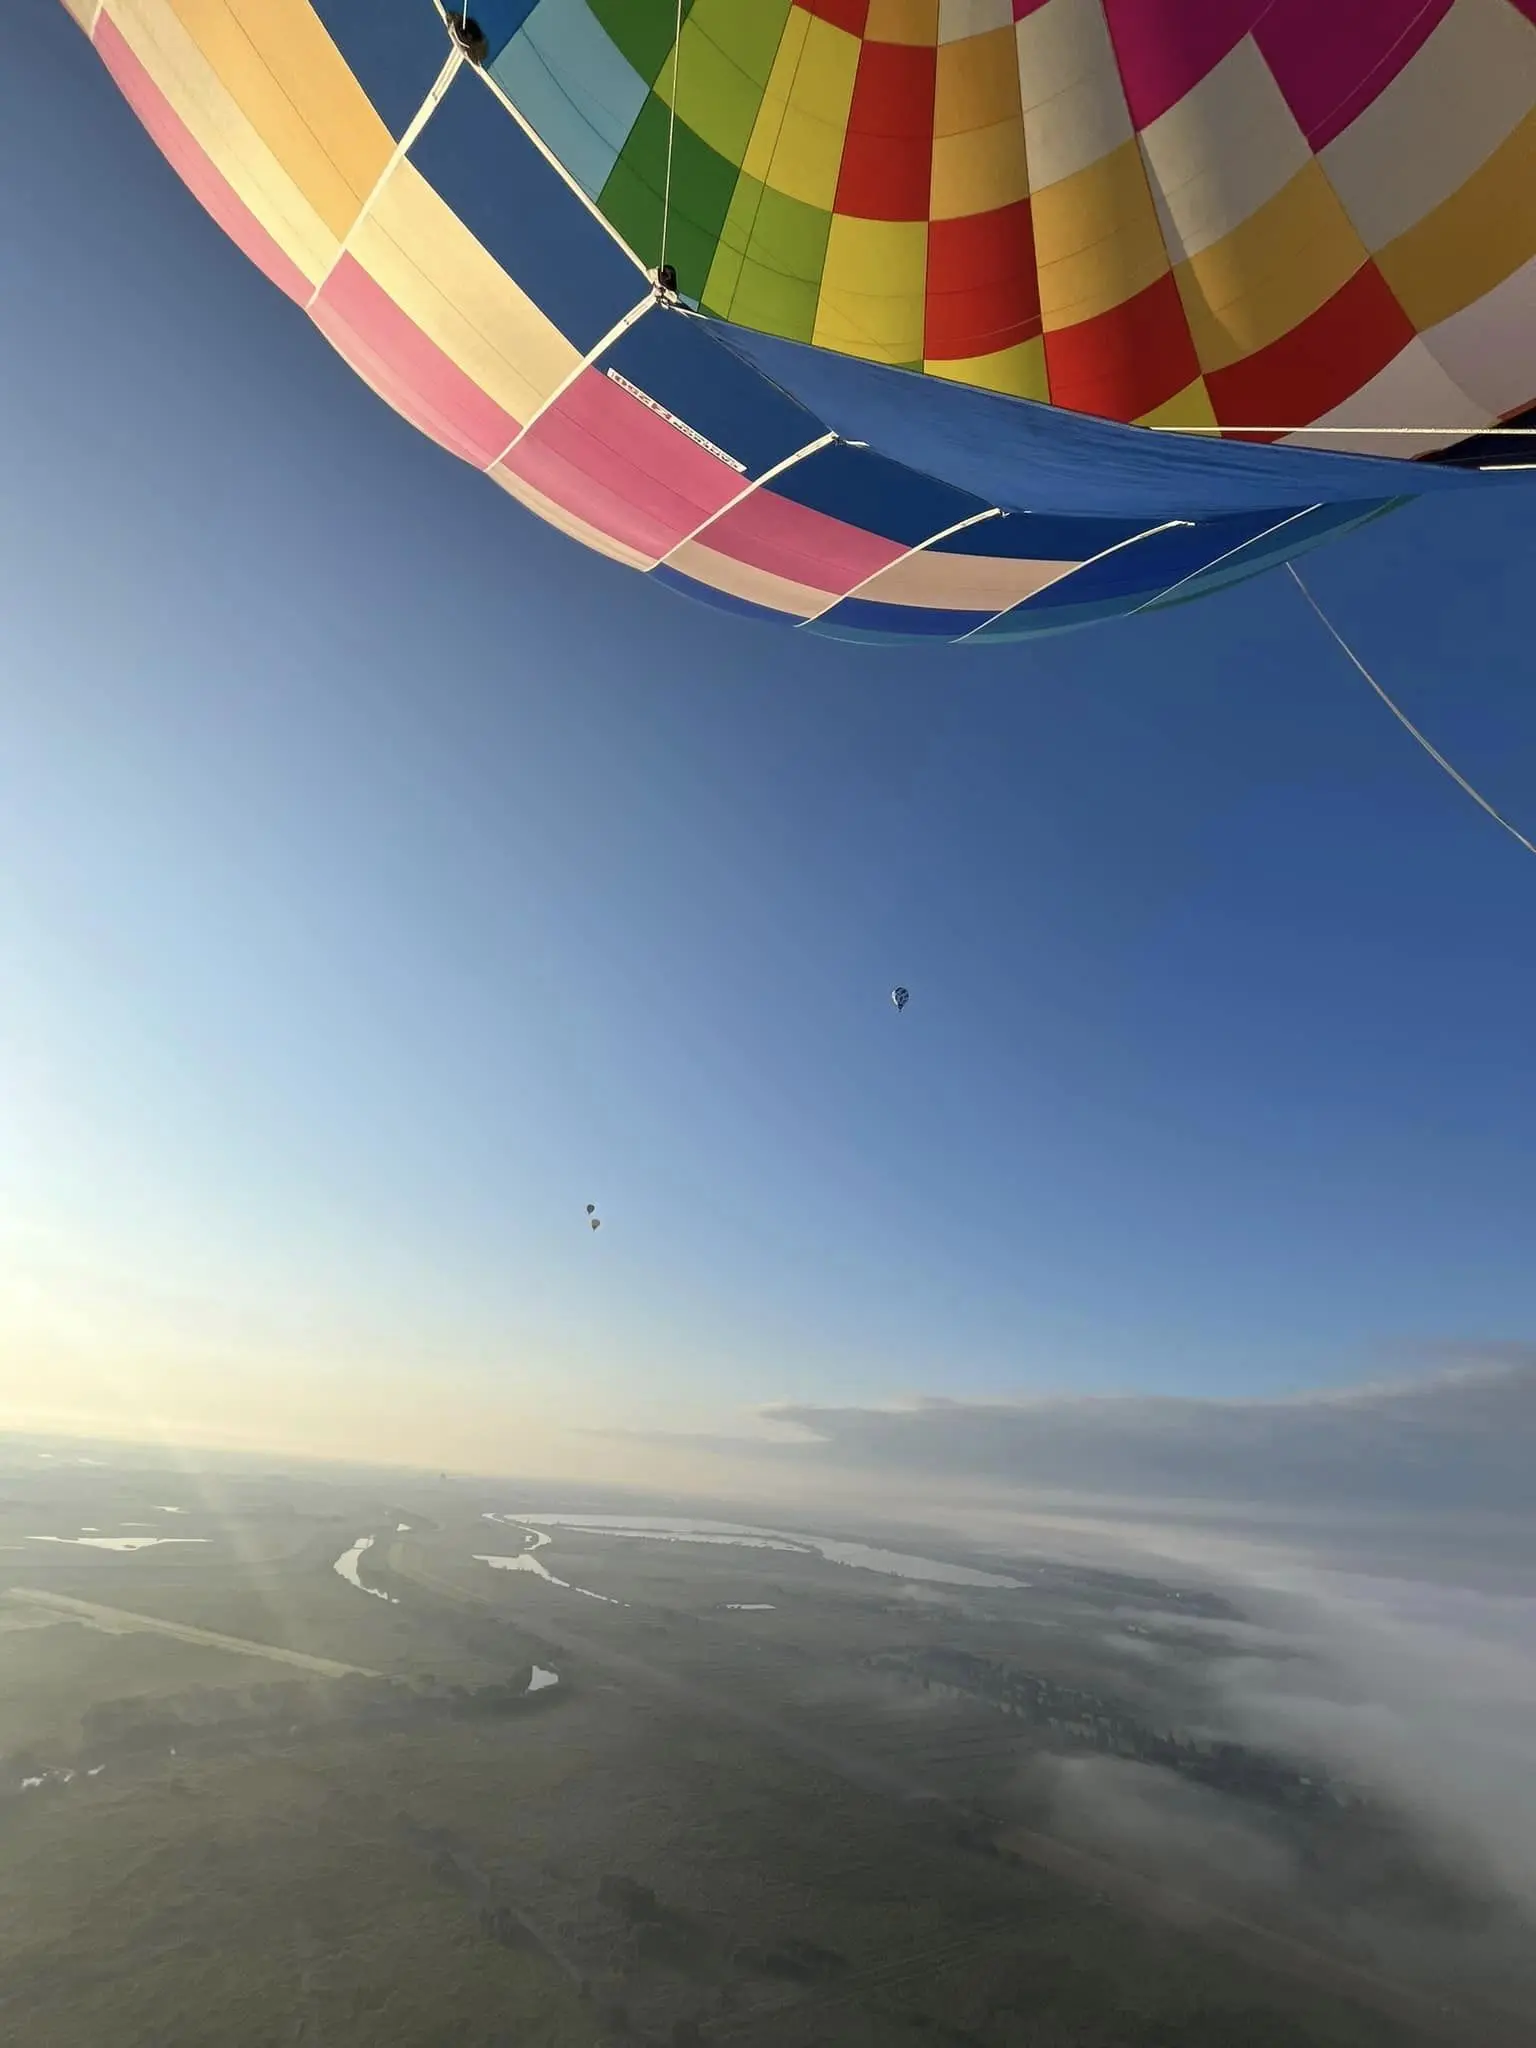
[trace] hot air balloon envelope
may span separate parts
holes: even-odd
[[[1536,179],[1530,175],[1536,32],[1523,0],[1347,0],[1329,30],[1316,0],[699,0],[481,0],[449,28],[429,0],[66,0],[150,134],[209,213],[389,405],[513,498],[589,547],[725,610],[847,640],[1011,641],[1188,600],[1292,557],[1414,495],[1491,487],[1478,473],[1423,461],[1536,400]]]

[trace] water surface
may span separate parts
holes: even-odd
[[[356,1540],[349,1550],[334,1562],[333,1569],[349,1583],[362,1592],[391,1604],[399,1604],[395,1597],[380,1589],[367,1585],[361,1580],[358,1567],[360,1558],[373,1544],[375,1540],[370,1534]]]
[[[485,1563],[490,1569],[528,1573],[555,1587],[573,1592],[602,1603],[622,1606],[628,1604],[615,1598],[566,1581],[553,1575],[530,1550],[512,1556],[478,1554],[473,1561]]]
[[[1023,1590],[1030,1582],[958,1564],[863,1543],[705,1519],[519,1512],[499,1519],[543,1531],[554,1528],[621,1539],[726,1545],[819,1556],[830,1563],[904,1579],[1003,1590]]]

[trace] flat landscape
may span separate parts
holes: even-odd
[[[147,1455],[11,1443],[0,1474],[0,2000],[8,2038],[57,2048],[200,2043],[580,2044],[965,2044],[979,2048],[1381,2048],[1423,2040],[1493,2047],[1535,2040],[1536,1973],[1512,1910],[1435,1855],[1403,1818],[1305,1758],[1258,1752],[1222,1726],[1210,1670],[1244,1620],[1208,1589],[950,1549],[896,1528],[802,1527],[744,1510],[394,1474],[173,1469]]]

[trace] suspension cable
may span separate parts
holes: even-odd
[[[666,162],[665,169],[659,272],[666,270],[670,206],[675,138],[683,13],[683,0],[676,0],[676,8]]]
[[[1392,714],[1438,766],[1497,824],[1529,852],[1536,856],[1536,845],[1496,809],[1433,745],[1391,698],[1322,609],[1292,563],[1286,563],[1288,572],[1315,615],[1336,644]]]

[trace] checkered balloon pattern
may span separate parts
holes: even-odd
[[[1536,403],[1536,0],[683,0],[455,0],[458,36],[433,0],[66,0],[149,133],[203,206],[394,409],[525,505],[586,545],[723,609],[845,639],[1010,641],[1181,602],[1249,576],[1427,491],[1489,487],[1443,454]],[[664,263],[676,294],[652,290]]]

